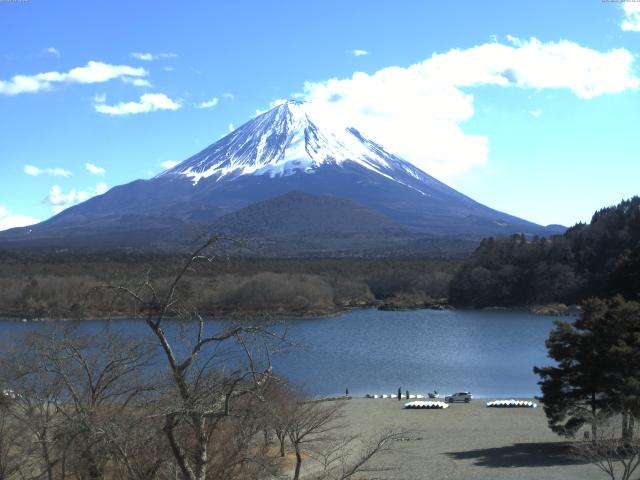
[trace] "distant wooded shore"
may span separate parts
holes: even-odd
[[[180,286],[180,295],[202,315],[208,317],[312,317],[332,315],[356,308],[406,309],[411,308],[444,308],[448,306],[447,297],[450,282],[460,265],[460,259],[394,258],[278,259],[222,258],[213,262],[199,265]],[[133,318],[131,306],[123,301],[112,301],[108,291],[96,287],[108,285],[127,285],[133,288],[150,278],[163,288],[184,260],[180,255],[112,251],[87,253],[66,251],[41,253],[0,252],[0,317],[22,319]]]
[[[253,318],[263,316],[315,317],[335,314],[354,308],[377,308],[391,310],[426,308],[527,308],[535,313],[562,314],[568,305],[577,304],[590,297],[609,298],[617,294],[633,300],[640,288],[640,197],[634,198],[596,212],[590,224],[577,224],[562,235],[545,238],[518,235],[484,239],[472,254],[465,258],[430,258],[421,256],[310,258],[260,258],[219,256],[210,261],[195,264],[181,283],[179,293],[189,307],[203,316]],[[133,318],[137,311],[123,298],[112,298],[108,289],[100,288],[109,285],[136,289],[151,281],[162,291],[184,262],[184,255],[142,251],[0,251],[0,316],[10,318],[40,319]]]

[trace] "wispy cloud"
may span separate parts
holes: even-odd
[[[371,53],[366,50],[360,49],[355,49],[347,51],[352,55],[357,57],[361,56],[365,56],[370,54]]]
[[[67,193],[64,193],[61,187],[57,185],[52,186],[45,200],[49,204],[53,207],[54,213],[56,214],[71,206],[87,200],[97,195],[104,194],[108,189],[107,183],[101,182],[94,187],[83,190],[70,189]]]
[[[105,168],[97,166],[94,164],[88,162],[84,164],[87,171],[94,175],[100,175],[104,176],[106,172]]]
[[[28,164],[24,166],[24,171],[27,175],[34,176],[45,175],[66,177],[71,176],[72,172],[58,167],[52,168],[41,168]]]
[[[235,96],[234,94],[229,92],[226,92],[222,94],[222,96],[223,98],[231,100],[235,100]]]
[[[136,52],[131,53],[131,57],[143,61],[152,61],[160,59],[176,58],[178,55],[174,53],[160,53],[156,54],[148,53]]]
[[[534,38],[525,40],[510,36],[507,43],[488,42],[468,49],[454,49],[431,57],[407,67],[388,67],[371,74],[357,72],[350,78],[332,78],[322,82],[307,82],[303,89],[304,98],[322,113],[339,118],[346,124],[355,126],[364,133],[431,174],[444,178],[487,163],[489,158],[489,138],[485,135],[469,134],[464,131],[464,123],[474,116],[474,96],[483,93],[477,88],[472,95],[466,89],[472,87],[492,86],[523,89],[565,89],[583,100],[639,88],[640,80],[634,66],[634,55],[626,49],[599,51],[568,41],[542,42]]]
[[[542,111],[539,109],[538,109],[528,112],[533,116],[537,118],[541,116],[542,115]]]
[[[145,69],[133,67],[125,65],[113,65],[100,62],[89,61],[86,66],[73,68],[67,72],[62,73],[54,71],[30,75],[17,75],[6,81],[0,80],[0,94],[9,95],[15,95],[23,93],[33,93],[45,90],[49,90],[53,84],[60,83],[75,83],[88,84],[105,82],[117,78],[125,76],[132,77],[145,77],[148,73]]]
[[[209,100],[205,101],[204,101],[196,105],[197,107],[202,109],[205,108],[211,108],[216,106],[219,102],[219,98],[215,97]]]
[[[169,169],[174,167],[180,163],[179,161],[169,160],[163,162],[162,161],[160,165],[165,169]]]
[[[122,81],[125,83],[131,84],[135,86],[142,87],[147,87],[149,88],[153,86],[148,80],[143,78],[138,78],[128,77],[124,76],[126,77],[122,77]]]
[[[61,55],[60,51],[57,48],[53,47],[49,47],[44,49],[43,49],[42,53],[49,54],[59,58]]]
[[[640,3],[628,1],[624,3],[622,7],[625,15],[624,19],[620,26],[623,31],[629,31],[640,32]]]
[[[23,215],[15,214],[10,210],[0,205],[0,231],[6,230],[12,228],[21,227],[31,225],[41,221],[33,217]]]
[[[173,100],[164,94],[153,93],[148,93],[141,96],[139,101],[125,102],[121,102],[115,105],[107,105],[94,97],[94,107],[97,112],[116,116],[123,115],[137,114],[161,110],[178,110],[182,105],[178,102]]]

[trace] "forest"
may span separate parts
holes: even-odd
[[[640,289],[640,197],[636,197],[596,212],[589,224],[580,223],[568,229],[565,234],[546,238],[519,235],[484,239],[473,253],[465,258],[433,258],[400,252],[396,256],[325,258],[267,258],[225,255],[224,245],[220,245],[219,255],[181,285],[182,293],[205,316],[257,317],[266,315],[291,316],[327,315],[358,307],[374,307],[386,309],[461,307],[525,307],[552,303],[577,304],[590,297],[610,298],[619,293],[629,300],[635,300]],[[97,287],[104,284],[149,278],[160,284],[168,281],[184,259],[182,255],[144,251],[85,251],[60,250],[33,252],[0,251],[0,316],[7,318],[46,319],[129,317],[134,313],[126,303],[110,304]]]
[[[450,282],[460,263],[458,259],[434,259],[417,257],[395,258],[288,258],[284,259],[270,258],[228,257],[221,255],[192,273],[181,285],[182,294],[204,316],[255,317],[268,315],[289,316],[307,316],[328,315],[353,307],[418,308],[445,304]],[[96,252],[57,251],[45,253],[21,252],[0,252],[0,316],[7,318],[42,319],[68,319],[118,317],[132,317],[133,311],[124,301],[113,304],[98,287],[110,283],[132,282],[149,278],[161,285],[167,282],[184,260],[182,256],[157,253],[104,251]]]
[[[606,298],[619,294],[630,300],[636,299],[640,288],[640,197],[634,197],[615,206],[601,209],[594,214],[589,224],[580,223],[567,230],[565,234],[548,238],[528,238],[522,235],[514,235],[509,237],[484,239],[472,255],[465,260],[451,282],[449,300],[454,305],[481,307],[492,306],[518,306],[558,302],[573,304],[594,296]]]

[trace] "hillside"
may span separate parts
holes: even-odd
[[[483,240],[478,248],[463,264],[451,283],[450,292],[450,301],[457,305],[482,307],[487,306],[518,306],[552,302],[575,303],[591,296],[609,297],[619,293],[630,299],[637,299],[640,292],[640,197],[634,197],[617,205],[597,211],[589,224],[577,224],[562,235],[545,238],[528,239],[519,235],[503,238],[490,238]]]

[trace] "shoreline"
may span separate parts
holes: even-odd
[[[331,318],[358,309],[369,309],[366,307],[359,307],[357,308],[350,308],[338,311],[317,313],[311,312],[307,312],[299,313],[295,312],[272,314],[256,314],[252,315],[220,313],[214,314],[206,313],[202,315],[205,321],[217,320],[254,321],[262,320],[267,321],[282,321],[296,319],[314,319]],[[64,317],[55,318],[51,317],[29,318],[26,316],[13,316],[0,311],[0,322],[35,323],[57,323],[74,322],[97,321],[109,321],[138,320],[144,322],[145,318],[138,318],[126,315],[98,316],[94,316],[78,318]],[[169,316],[165,316],[163,320],[176,321],[181,319],[179,317]]]
[[[397,394],[392,396],[386,394],[388,398],[373,398],[372,395],[381,395],[377,393],[363,394],[359,392],[349,393],[349,397],[345,397],[344,394],[332,394],[320,396],[313,399],[318,401],[333,400],[339,401],[342,400],[358,400],[376,402],[383,402],[393,401],[399,404],[417,400],[432,401],[444,401],[445,396],[455,392],[440,393],[440,396],[436,398],[428,398],[428,393],[420,394],[423,398],[416,398],[416,394],[410,394],[410,398],[406,399],[404,391],[400,401],[397,400]],[[486,401],[501,400],[522,400],[535,402],[539,406],[536,408],[541,408],[540,401],[538,396],[542,392],[537,392],[537,394],[517,395],[511,395],[502,393],[494,395],[481,394],[477,395],[472,392],[473,396],[471,403],[486,403]],[[454,404],[461,404],[464,402],[454,402]]]
[[[201,315],[207,320],[237,320],[256,321],[260,320],[275,321],[298,320],[330,318],[356,310],[376,310],[388,312],[400,312],[424,310],[468,310],[491,311],[525,311],[534,315],[543,316],[570,317],[579,313],[580,307],[576,305],[563,306],[559,310],[548,305],[534,305],[507,307],[495,306],[478,308],[472,307],[458,307],[444,303],[435,303],[430,305],[412,306],[395,306],[391,307],[384,301],[378,301],[374,304],[368,305],[346,307],[327,310],[296,312],[248,312],[244,313],[222,312],[205,312]],[[28,315],[17,315],[13,312],[4,312],[0,309],[0,321],[12,321],[24,323],[46,323],[119,320],[136,320],[130,316],[126,315],[75,317],[38,317],[32,318]],[[167,316],[166,320],[177,320],[180,318]],[[143,317],[138,319],[144,321]]]

